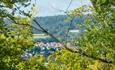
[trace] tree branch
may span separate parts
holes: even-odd
[[[76,53],[89,58],[96,60],[100,60],[101,62],[108,63],[113,63],[113,61],[109,60],[109,61],[105,59],[94,57],[85,53],[80,51],[81,50],[76,47],[77,49],[75,51],[72,49],[71,49],[68,47],[54,36],[52,36],[54,35],[50,33],[41,26],[39,22],[38,22],[34,19],[33,21],[41,28],[42,32],[43,32],[53,38],[57,41],[61,43],[63,47],[64,48],[69,51],[72,52]],[[31,16],[29,16],[23,12],[19,10],[20,12],[21,13],[29,17]],[[37,29],[37,28],[36,27],[36,29]]]

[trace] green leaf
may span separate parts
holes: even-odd
[[[13,4],[8,0],[3,0],[3,2],[7,7],[11,9],[12,7],[13,9]]]

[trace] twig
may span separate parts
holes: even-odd
[[[57,41],[61,43],[62,44],[65,49],[71,52],[73,52],[79,54],[83,56],[85,56],[92,59],[96,60],[100,60],[101,62],[108,63],[113,63],[113,61],[109,60],[109,61],[105,59],[94,57],[85,53],[80,51],[81,50],[77,48],[75,51],[72,49],[69,48],[64,44],[60,42],[62,41],[60,41],[54,36],[46,30],[40,25],[41,24],[36,21],[36,20],[32,20],[42,29],[43,32],[47,34],[53,38]],[[25,13],[19,10],[20,12],[29,17],[29,16],[25,14]]]

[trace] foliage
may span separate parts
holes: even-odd
[[[0,69],[8,69],[6,68],[10,69],[14,68],[16,64],[17,64],[22,60],[20,56],[24,50],[28,47],[32,45],[32,40],[31,36],[28,36],[32,34],[27,31],[30,31],[30,29],[27,25],[26,27],[21,25],[14,24],[10,24],[6,26],[5,26],[3,30],[1,31],[3,31],[0,35],[0,54],[1,52],[0,57]],[[26,30],[23,30],[24,29]]]
[[[103,63],[98,63],[99,66],[102,66],[101,70],[111,70],[112,66],[111,65],[115,66],[114,64],[115,62],[115,53],[114,49],[115,50],[114,46],[115,46],[114,42],[115,40],[115,25],[114,25],[115,23],[113,14],[115,14],[114,12],[114,8],[113,5],[106,1],[110,1],[108,0],[96,0],[94,3],[94,0],[91,2],[93,3],[93,7],[89,7],[88,10],[91,9],[92,13],[88,15],[89,17],[90,18],[85,18],[85,22],[84,23],[81,27],[85,28],[86,30],[84,31],[86,31],[81,37],[76,40],[75,41],[75,45],[80,47],[80,51],[83,53],[85,53],[93,58],[95,58],[100,59],[100,58],[105,61],[112,63],[112,64],[107,65],[109,66],[103,65]]]
[[[28,69],[31,70],[35,70],[39,69],[46,70],[41,64],[42,63],[42,59],[36,60],[38,59],[35,55],[35,58],[32,58],[27,61],[24,61],[21,56],[27,48],[32,47],[30,46],[34,46],[33,45],[32,39],[31,22],[34,17],[35,13],[34,14],[35,10],[34,8],[31,12],[27,11],[25,13],[24,9],[21,9],[21,7],[28,7],[26,6],[30,5],[30,0],[2,0],[2,1],[0,0],[0,70],[28,70]],[[30,64],[32,68],[26,65]],[[38,63],[35,62],[38,61]],[[24,65],[25,63],[25,67]]]
[[[26,3],[28,4],[24,3],[30,0],[3,0],[1,1],[0,2],[0,47],[0,69],[5,70],[50,70],[114,70],[115,68],[115,51],[114,53],[115,47],[114,48],[115,44],[115,20],[115,6],[114,8],[115,1],[111,0],[91,0],[93,6],[92,7],[86,6],[81,7],[74,10],[68,13],[69,18],[67,19],[70,19],[76,16],[83,16],[84,13],[88,13],[87,17],[81,17],[86,21],[84,21],[82,26],[81,27],[85,29],[84,33],[78,38],[73,42],[77,47],[75,47],[78,52],[70,52],[67,48],[60,51],[56,52],[49,56],[48,60],[48,64],[46,64],[45,59],[45,58],[41,56],[39,59],[37,55],[36,55],[32,58],[26,61],[22,60],[21,55],[25,50],[27,48],[33,45],[32,44],[31,28],[27,25],[31,22],[31,18],[35,18],[33,16],[29,18],[29,17],[22,18],[18,17],[15,16],[17,9],[18,8],[14,8],[14,6],[16,3],[20,3],[22,7],[23,6],[27,6],[31,3]],[[11,23],[7,24],[5,24],[4,19],[8,19],[12,20]],[[8,12],[8,9],[13,10],[10,12]],[[21,11],[27,15],[24,11],[21,10]],[[18,15],[19,13],[20,11],[18,11]],[[23,14],[20,15],[24,16]]]
[[[25,2],[22,1],[12,0],[12,2],[9,2],[9,0],[4,0],[0,1],[0,70],[15,70],[16,65],[20,62],[22,61],[21,55],[24,51],[27,48],[32,45],[32,39],[30,26],[22,25],[21,23],[23,22],[27,24],[32,21],[28,20],[28,18],[25,18],[22,22],[21,18],[18,18],[18,22],[17,20],[16,23],[11,20],[11,19],[15,19],[14,13],[13,15],[12,12],[8,12],[9,10],[7,9],[13,10],[14,7],[13,7],[15,3],[19,3],[21,4]],[[9,23],[5,23],[4,20],[5,20],[7,19],[12,22]]]
[[[111,68],[114,68],[114,65],[108,64],[102,62],[97,60],[93,60],[92,58],[88,58],[79,54],[77,54],[73,52],[71,52],[67,50],[63,49],[63,50],[57,52],[51,55],[48,60],[48,66],[47,66],[49,70],[115,70]]]
[[[42,56],[41,55],[39,59],[37,55],[35,55],[35,56],[26,61],[21,62],[15,67],[19,70],[47,70],[47,68],[45,66],[44,57]]]

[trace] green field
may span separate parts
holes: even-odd
[[[34,39],[39,39],[40,38],[45,39],[46,38],[50,38],[50,36],[43,34],[33,34]]]

